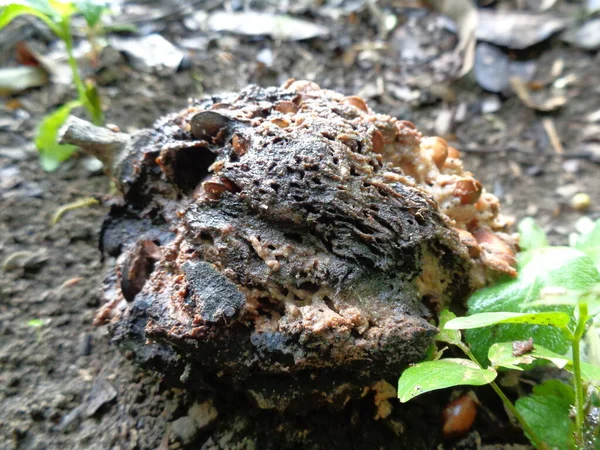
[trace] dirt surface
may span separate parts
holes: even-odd
[[[373,401],[350,405],[341,418],[322,411],[299,417],[287,417],[263,411],[249,414],[249,400],[237,398],[238,409],[219,410],[219,399],[235,396],[232,392],[205,393],[195,397],[175,387],[167,386],[158,376],[139,370],[110,344],[105,328],[91,325],[100,303],[100,288],[105,269],[97,248],[98,232],[108,206],[94,206],[69,212],[55,226],[49,223],[58,206],[90,195],[106,202],[110,197],[110,182],[99,172],[91,170],[84,158],[75,158],[50,175],[41,170],[31,140],[43,113],[72,98],[69,88],[52,85],[2,100],[0,139],[0,260],[9,266],[0,273],[0,447],[29,449],[188,448],[416,448],[402,431],[412,415],[421,416],[422,448],[436,448],[441,438],[440,412],[451,396],[451,391],[423,396],[408,409],[392,400],[394,412],[388,419],[373,421]],[[573,75],[565,90],[568,103],[553,113],[539,113],[527,107],[513,94],[497,95],[484,92],[469,75],[458,82],[409,88],[418,94],[409,102],[401,94],[413,75],[393,51],[372,51],[348,63],[347,50],[355,44],[377,40],[374,18],[361,8],[351,15],[316,18],[331,27],[333,38],[290,42],[190,31],[177,16],[145,24],[177,43],[194,38],[196,50],[188,52],[182,68],[176,74],[160,76],[133,70],[116,51],[106,50],[98,76],[109,122],[129,131],[151,125],[155,118],[186,106],[188,97],[239,89],[249,83],[277,86],[289,78],[314,80],[320,85],[349,95],[360,93],[374,110],[414,122],[425,135],[442,134],[464,153],[465,164],[502,202],[504,212],[518,218],[533,216],[545,227],[554,243],[566,243],[574,221],[585,214],[595,219],[600,216],[600,166],[581,155],[599,135],[598,124],[588,119],[600,106],[600,55],[571,48],[556,38],[528,50],[526,57],[537,60],[537,79],[547,79],[556,60],[565,62],[561,77]],[[461,442],[446,442],[442,448],[516,448],[527,441],[510,427],[499,405],[485,389],[478,392],[486,408],[479,415],[473,432]],[[568,202],[576,192],[587,192],[593,201],[586,212],[575,211]],[[565,151],[561,156],[551,144],[544,123],[552,120]],[[201,428],[197,421],[214,415],[208,401],[213,399],[220,418]],[[28,39],[44,43],[44,34],[30,24],[26,27]],[[492,113],[482,114],[482,105],[498,99],[500,108]],[[369,423],[368,432],[352,433],[351,424]],[[271,52],[272,64],[256,61],[260,52]],[[408,30],[412,23],[409,19],[398,26]],[[441,30],[440,42],[450,38]]]

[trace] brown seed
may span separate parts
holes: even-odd
[[[398,165],[403,172],[405,174],[417,180],[419,179],[419,175],[417,170],[412,162],[407,160],[403,160],[398,163]]]
[[[232,104],[228,103],[220,102],[212,105],[211,109],[215,110],[218,109],[235,109],[235,108]]]
[[[477,413],[477,406],[474,400],[468,395],[463,395],[447,405],[442,414],[443,429],[442,430],[443,436],[447,439],[461,437],[467,434],[472,426]]]
[[[456,159],[461,157],[460,153],[456,148],[449,146],[448,147],[447,159],[448,158]]]
[[[270,120],[272,121],[271,122],[281,128],[286,128],[288,125],[289,127],[289,121],[283,118],[274,118]]]
[[[483,187],[480,182],[474,179],[465,179],[457,181],[455,189],[454,195],[460,198],[462,205],[470,204],[474,204],[478,200],[481,195]]]
[[[470,256],[474,258],[479,257],[481,253],[481,249],[479,246],[477,241],[472,234],[467,231],[462,229],[454,228],[454,230],[458,233],[460,241],[467,247]]]
[[[431,155],[433,161],[439,169],[444,165],[444,164],[448,155],[448,146],[447,142],[443,139],[439,137],[426,137],[421,142],[421,148],[427,150]]]
[[[202,183],[202,187],[206,193],[208,197],[213,200],[218,200],[222,195],[225,191],[233,192],[234,186],[232,182],[226,178],[222,177],[212,177]]]
[[[160,260],[162,252],[160,248],[152,240],[143,240],[138,242],[134,248],[125,258],[120,268],[120,274],[121,278],[120,285],[124,298],[128,301],[132,301],[135,297],[142,289],[154,268],[154,261]]]
[[[298,111],[299,107],[294,103],[290,101],[280,101],[275,105],[274,109],[279,112],[286,114],[291,113],[295,113]]]
[[[284,82],[281,86],[282,89],[287,89],[296,81],[294,78],[290,78]]]
[[[234,151],[238,156],[242,156],[243,155],[247,152],[248,144],[247,140],[242,136],[238,134],[235,134],[232,139],[232,146]]]
[[[195,138],[203,140],[210,143],[220,136],[220,132],[230,124],[231,120],[230,118],[213,111],[203,111],[193,116],[190,123],[192,133]]]
[[[219,172],[223,168],[225,163],[221,160],[218,160],[209,166],[208,171],[211,172]]]
[[[417,129],[416,125],[413,123],[409,121],[405,120],[401,120],[397,122],[398,129],[399,128],[409,128],[415,130]]]
[[[354,106],[356,108],[368,113],[369,112],[368,107],[364,100],[357,96],[348,96],[350,97],[346,97],[340,102],[343,104]]]
[[[293,82],[288,86],[288,89],[293,90],[299,93],[307,93],[312,91],[316,91],[321,89],[319,85],[311,81],[305,80],[298,80]]]
[[[383,152],[384,146],[384,140],[383,136],[379,130],[375,130],[372,134],[372,141],[373,151],[376,153],[380,154]]]

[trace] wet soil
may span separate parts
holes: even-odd
[[[99,228],[108,207],[99,205],[68,212],[55,226],[49,223],[58,206],[88,196],[107,201],[112,193],[108,178],[85,167],[84,158],[75,158],[50,175],[41,170],[30,141],[43,113],[71,97],[69,90],[49,86],[15,97],[22,103],[19,109],[10,109],[4,99],[0,140],[0,261],[12,258],[11,270],[0,271],[0,448],[19,449],[292,448],[418,448],[402,437],[407,414],[395,401],[392,419],[373,421],[373,410],[364,404],[351,405],[341,417],[333,418],[326,410],[299,417],[279,417],[263,411],[250,413],[248,399],[237,399],[238,409],[219,410],[220,419],[183,442],[181,423],[173,424],[195,403],[212,398],[229,400],[237,394],[225,390],[196,398],[177,387],[167,386],[159,376],[141,371],[111,345],[105,328],[91,325],[100,301],[104,266],[97,248]],[[370,37],[363,26],[333,23],[333,30],[346,29],[349,43],[338,37],[331,40],[289,43],[224,36],[221,40],[205,37],[201,49],[189,53],[185,67],[173,75],[159,76],[133,71],[122,57],[113,54],[106,67],[100,91],[106,103],[108,121],[128,131],[148,126],[158,117],[186,106],[188,97],[242,88],[250,82],[265,86],[281,84],[288,78],[312,79],[322,86],[350,95],[360,92],[374,110],[414,122],[424,134],[435,134],[440,128],[440,116],[462,114],[461,121],[454,121],[445,134],[465,156],[465,164],[502,202],[504,211],[518,219],[532,215],[545,227],[554,243],[565,243],[575,221],[583,215],[600,218],[600,165],[578,156],[599,131],[585,118],[600,106],[600,55],[582,52],[554,40],[539,50],[538,72],[542,77],[557,58],[565,62],[563,73],[577,76],[567,88],[568,103],[555,113],[538,113],[524,106],[514,95],[500,98],[500,110],[483,115],[481,104],[491,98],[469,78],[444,86],[442,99],[438,89],[423,88],[418,100],[404,101],[382,88],[378,80],[394,80],[394,86],[402,86],[402,67],[386,54],[373,64],[355,63],[347,68],[342,60],[345,47]],[[518,448],[527,441],[509,425],[503,411],[485,389],[477,392],[486,407],[476,420],[475,431],[461,442],[446,442],[441,448]],[[453,393],[449,391],[421,397],[411,411],[421,415],[422,448],[436,448],[440,442],[440,411]],[[564,147],[564,155],[556,154],[542,125],[544,119],[552,119]],[[568,202],[576,192],[588,192],[593,202],[586,212],[575,211]],[[166,21],[164,34],[176,40],[188,34],[179,20]],[[364,422],[371,424],[360,433],[340,431],[340,425]],[[257,61],[258,52],[267,49],[273,54],[271,67]]]

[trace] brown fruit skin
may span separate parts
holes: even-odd
[[[442,432],[444,439],[450,439],[464,436],[469,432],[474,422],[477,412],[477,406],[474,400],[468,395],[463,395],[448,404],[442,413],[442,419],[443,425]]]

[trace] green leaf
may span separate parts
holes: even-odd
[[[105,2],[101,2],[97,0],[79,0],[75,1],[75,5],[78,11],[82,14],[90,28],[95,27],[99,23],[103,13],[108,10],[107,6]]]
[[[519,245],[523,251],[531,250],[544,247],[548,247],[549,245],[545,231],[535,222],[533,218],[527,217],[518,223],[519,239]]]
[[[530,364],[533,362],[533,358],[530,353],[519,356],[513,356],[513,342],[505,342],[503,343],[496,343],[491,346],[488,353],[488,357],[493,367],[502,367],[515,370],[524,370],[517,364]]]
[[[57,20],[60,18],[57,12],[50,4],[49,0],[27,0],[20,2],[14,2],[15,4],[19,3],[33,8],[47,15],[53,19]]]
[[[478,386],[488,384],[496,378],[497,372],[492,369],[484,369],[472,361],[465,359],[448,358],[435,361],[428,361],[420,363],[410,367],[404,371],[399,380],[398,387],[398,396],[401,402],[405,402],[421,394],[434,390],[461,385],[473,385]]]
[[[57,142],[58,132],[60,128],[64,123],[73,109],[81,105],[81,101],[77,100],[63,105],[54,112],[46,116],[43,120],[39,128],[35,141],[36,146],[40,154],[40,160],[43,168],[47,171],[52,171],[57,169],[60,163],[68,159],[75,151],[77,147],[72,145],[62,145]]]
[[[580,235],[576,240],[573,247],[580,250],[593,260],[596,267],[600,270],[600,220],[597,220],[590,229]]]
[[[492,312],[488,313],[479,313],[464,317],[455,318],[446,324],[446,329],[452,330],[471,329],[491,326],[491,325],[507,323],[520,324],[530,324],[552,326],[559,328],[564,328],[570,322],[570,317],[567,313],[559,312],[519,313],[506,312]]]
[[[448,310],[444,310],[440,313],[439,324],[440,333],[436,336],[435,340],[441,342],[450,343],[448,344],[456,345],[461,343],[461,335],[460,331],[456,330],[450,330],[446,328],[446,324],[451,320],[456,318],[456,315]]]
[[[551,362],[559,368],[566,368],[567,364],[571,363],[571,359],[568,357],[554,352],[541,346],[534,344],[534,348],[531,354],[534,358],[547,360]]]
[[[600,381],[600,369],[597,365],[583,362],[581,364],[581,374],[583,379],[587,381],[596,383]]]
[[[505,342],[503,343],[496,343],[491,346],[488,353],[488,357],[493,367],[502,367],[515,370],[524,370],[519,364],[529,365],[535,360],[546,360],[551,362],[560,369],[565,368],[568,364],[572,363],[570,358],[556,353],[536,344],[531,352],[525,354],[520,356],[513,355],[513,342]]]
[[[559,397],[564,399],[571,405],[575,403],[575,394],[572,386],[559,380],[553,379],[544,382],[544,383],[534,386],[533,391],[533,395],[548,396],[554,396]]]
[[[552,448],[565,449],[575,448],[573,435],[574,425],[569,418],[570,405],[574,403],[574,392],[571,387],[557,380],[550,380],[541,385],[534,387],[532,395],[520,398],[516,401],[515,406],[527,423],[540,438]]]
[[[0,29],[4,28],[8,24],[17,17],[21,15],[31,15],[39,18],[44,21],[49,28],[56,34],[60,35],[60,29],[51,16],[44,12],[44,10],[22,4],[10,4],[2,9],[0,13]]]
[[[32,319],[27,322],[27,325],[33,328],[39,328],[45,325],[49,322],[49,319]]]
[[[530,312],[560,312],[572,314],[573,306],[559,306],[531,305],[531,302],[538,300],[543,288],[558,287],[570,290],[588,290],[600,282],[600,275],[591,260],[580,251],[567,247],[545,247],[518,254],[518,266],[519,274],[516,279],[506,279],[495,285],[475,292],[468,302],[468,314],[496,312],[523,312],[524,307]],[[554,327],[529,324],[499,324],[483,329],[473,329],[465,332],[465,339],[470,344],[472,352],[483,365],[487,364],[489,348],[495,343],[524,340],[532,337],[536,344],[560,354],[566,354],[570,347],[570,343],[564,332]]]
[[[581,362],[581,373],[582,379],[592,383],[597,384],[600,380],[600,369],[597,365],[584,362]],[[572,361],[568,361],[570,362],[564,368],[569,372],[573,373],[573,366]]]
[[[75,5],[71,2],[60,0],[48,0],[50,5],[57,13],[61,19],[69,18],[77,12]]]

